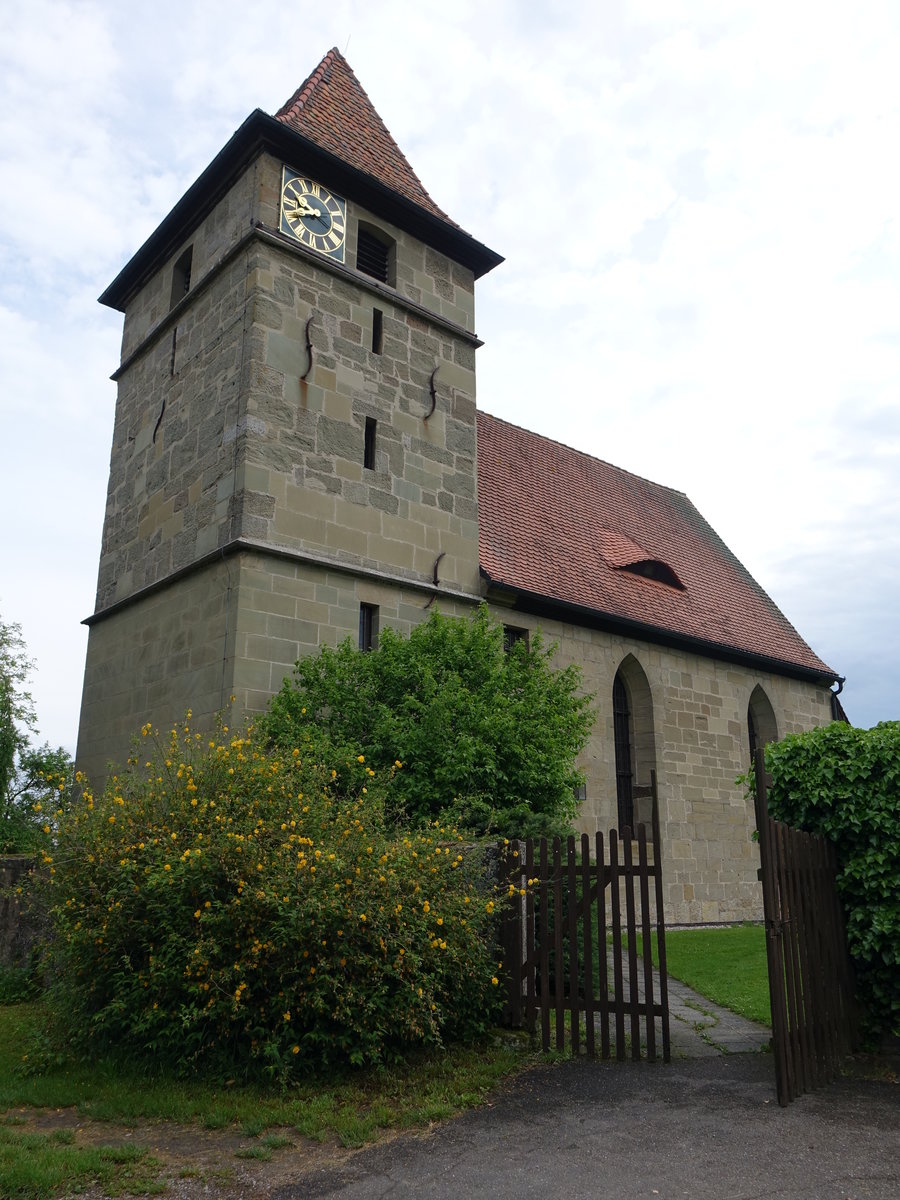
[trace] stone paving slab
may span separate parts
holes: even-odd
[[[671,1053],[673,1058],[709,1057],[724,1053],[759,1052],[769,1048],[772,1035],[771,1029],[751,1021],[720,1006],[693,990],[682,982],[669,976],[667,980]],[[653,998],[658,1001],[660,996],[660,973],[654,969],[653,974]],[[662,1022],[656,1020],[656,1043],[659,1048],[662,1044]],[[642,1002],[645,994],[642,973],[638,976],[638,995]],[[623,981],[626,1003],[630,995],[627,974]],[[612,952],[610,948],[610,979],[613,971]]]

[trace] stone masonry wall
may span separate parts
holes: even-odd
[[[827,688],[600,631],[498,610],[494,614],[510,623],[534,629],[539,623],[549,641],[558,641],[557,664],[577,663],[583,671],[585,691],[594,695],[598,718],[581,760],[588,779],[578,827],[589,832],[618,826],[617,814],[612,689],[617,670],[643,677],[650,699],[649,711],[635,719],[634,743],[643,735],[650,748],[640,754],[635,783],[648,785],[650,765],[656,768],[665,851],[664,874],[667,921],[690,923],[761,919],[761,895],[757,878],[758,850],[751,838],[755,825],[752,803],[735,781],[750,765],[747,707],[755,686],[762,687],[775,713],[778,737],[830,722],[830,697]]]
[[[245,430],[246,464],[238,480],[242,500],[239,534],[291,549],[314,549],[345,562],[430,580],[439,554],[441,581],[472,593],[478,586],[475,418],[475,344],[471,333],[473,274],[348,202],[348,271],[335,271],[327,260],[300,248],[268,241],[256,246],[249,283],[253,293],[252,367]],[[360,220],[376,225],[396,241],[397,288],[381,285],[354,270],[356,231]],[[280,163],[264,159],[262,220],[276,226]],[[376,420],[374,468],[363,465],[366,419]],[[383,338],[380,353],[373,349],[374,310],[381,312]],[[410,299],[433,310],[438,320],[404,302]],[[306,328],[311,316],[312,364],[307,351]],[[433,414],[429,383],[435,370],[436,401]],[[447,325],[448,316],[466,325]]]
[[[190,291],[168,320],[173,264],[183,246],[129,305],[126,316],[97,595],[98,611],[169,575],[230,540],[238,500],[234,474],[240,463],[240,416],[249,370],[246,342],[249,254],[242,251],[222,265],[222,258],[249,224],[248,212],[257,170],[252,167],[186,243],[194,246]]]
[[[198,727],[208,727],[217,712],[227,707],[232,688],[239,568],[233,558],[207,565],[169,587],[156,591],[109,615],[90,628],[76,762],[95,783],[105,778],[108,762],[123,764],[128,755],[130,742],[146,721],[166,728],[192,708]]]
[[[240,610],[238,614],[235,644],[236,663],[233,690],[236,699],[235,716],[262,711],[273,693],[277,691],[299,657],[316,652],[322,645],[335,646],[348,637],[356,643],[359,626],[359,607],[361,603],[378,606],[379,629],[390,627],[404,635],[428,616],[429,595],[419,590],[341,570],[259,554],[240,555]],[[472,610],[465,602],[441,600],[440,610],[449,615],[464,615]]]

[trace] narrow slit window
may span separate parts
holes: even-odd
[[[188,246],[175,263],[173,268],[172,283],[170,299],[170,310],[190,291],[192,261],[192,246]]]
[[[378,606],[365,603],[361,603],[359,617],[359,650],[366,652],[375,649],[377,644],[378,626]]]
[[[372,335],[372,352],[379,355],[382,355],[383,337],[383,316],[382,311],[377,308],[373,310]]]
[[[376,435],[377,422],[375,418],[367,417],[365,421],[364,444],[364,468],[374,470],[375,468],[375,457]]]

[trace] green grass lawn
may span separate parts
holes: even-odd
[[[771,1019],[764,928],[747,924],[727,927],[666,931],[667,972],[716,1003],[763,1025],[771,1026]],[[654,938],[653,951],[654,963],[658,965],[657,947]]]
[[[217,1128],[235,1123],[252,1137],[271,1126],[291,1126],[304,1136],[356,1146],[374,1138],[380,1130],[422,1126],[478,1104],[501,1079],[535,1060],[527,1038],[510,1038],[476,1047],[453,1048],[420,1055],[403,1064],[373,1071],[310,1079],[285,1090],[225,1082],[214,1083],[145,1073],[112,1061],[42,1063],[40,1072],[23,1073],[35,1054],[41,1055],[41,1033],[47,1016],[40,1002],[0,1008],[0,1113],[15,1106],[74,1107],[84,1116],[101,1120],[165,1119]]]
[[[0,1195],[6,1200],[42,1200],[98,1183],[107,1195],[151,1195],[165,1190],[165,1184],[158,1178],[156,1160],[136,1146],[102,1146],[78,1147],[71,1144],[73,1134],[59,1129],[48,1135],[21,1131],[12,1123],[5,1121],[0,1124]]]

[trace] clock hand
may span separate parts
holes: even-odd
[[[298,201],[294,203],[294,208],[289,215],[296,216],[312,216],[320,218],[322,214],[319,209],[314,208],[307,203]]]

